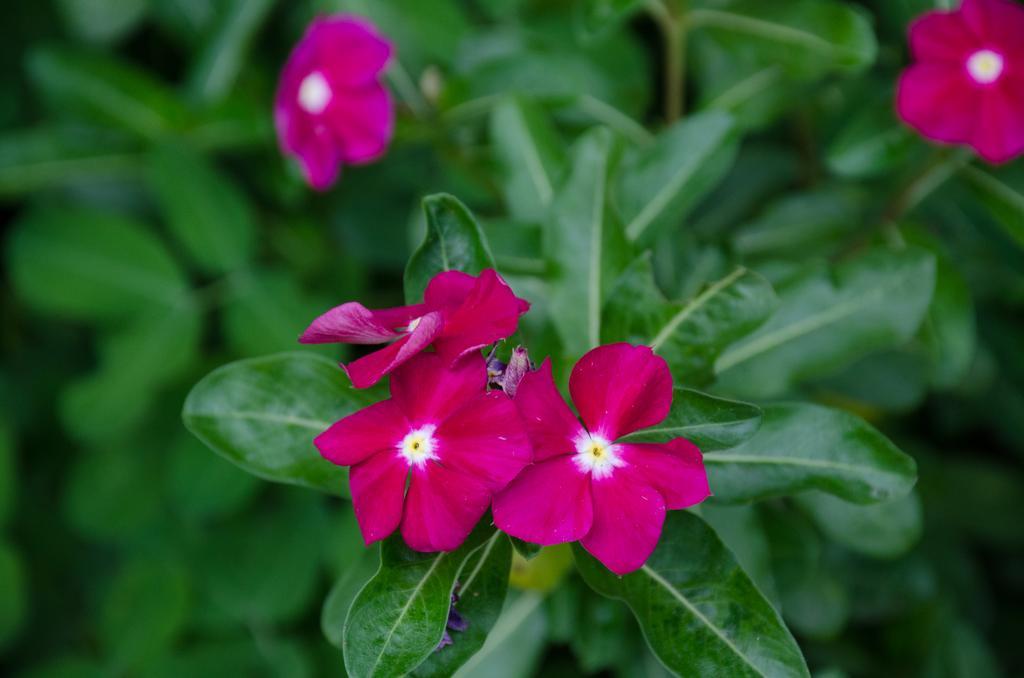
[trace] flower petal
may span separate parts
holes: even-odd
[[[384,86],[376,82],[372,82],[358,88],[337,90],[324,114],[324,118],[330,127],[340,149],[342,161],[347,164],[364,164],[379,158],[386,150],[393,133],[394,116],[390,94]]]
[[[980,112],[978,91],[970,86],[961,66],[930,63],[918,63],[906,69],[900,77],[897,95],[897,107],[900,117],[926,137],[945,143],[966,143],[972,138]]]
[[[410,467],[393,449],[375,454],[352,467],[349,474],[349,482],[355,515],[365,542],[367,546],[388,536],[397,528],[401,520],[406,482]]]
[[[597,347],[583,356],[572,371],[569,384],[570,393],[580,415],[589,430],[611,441],[629,433],[662,421],[668,414],[672,400],[672,379],[666,362],[659,356],[654,355],[649,347],[619,343]]]
[[[700,503],[710,495],[707,475],[704,468],[701,452],[693,443],[681,438],[677,438],[665,444],[621,443],[617,445],[621,456],[645,482],[655,488],[664,498],[667,509],[681,509]]]
[[[986,161],[995,164],[1007,162],[1024,152],[1024,89],[1024,79],[1012,80],[1008,77],[1006,82],[1002,82],[981,94],[981,99],[979,120],[970,143]]]
[[[559,393],[554,384],[550,359],[546,359],[538,370],[527,373],[520,382],[514,400],[533,448],[533,457],[536,462],[555,456],[575,453],[575,441],[584,433],[584,429]]]
[[[491,492],[481,483],[472,477],[455,471],[435,462],[429,462],[422,468],[414,468],[406,500],[401,527],[403,538],[409,547],[420,552],[451,551],[460,546],[486,511],[491,499]]]
[[[350,415],[336,422],[314,439],[314,443],[323,457],[337,465],[349,466],[357,464],[378,452],[395,449],[409,429],[409,425],[401,411],[392,400],[385,400],[369,406]]]
[[[435,436],[439,444],[438,455],[445,466],[474,477],[484,483],[493,493],[503,488],[531,461],[531,448],[515,406],[506,394],[493,390],[469,401],[445,420],[436,431]]]
[[[909,41],[911,52],[916,60],[946,62],[950,62],[960,68],[969,54],[978,47],[978,40],[960,14],[947,12],[928,12],[912,22],[909,29]]]
[[[517,329],[519,316],[529,308],[529,304],[516,296],[504,280],[492,269],[486,269],[479,275],[469,293],[458,307],[446,315],[445,330],[435,343],[436,350],[445,360],[453,361],[466,353],[511,336]]]
[[[593,511],[590,476],[580,472],[570,456],[560,456],[528,466],[501,492],[494,497],[493,510],[495,524],[506,533],[532,543],[547,545],[576,541],[591,530]]]
[[[385,375],[393,371],[425,349],[441,331],[443,323],[439,313],[428,313],[419,318],[419,322],[411,333],[404,336],[388,346],[342,366],[356,388],[365,388],[373,385]]]
[[[443,310],[452,312],[462,305],[471,292],[476,283],[476,277],[460,271],[451,270],[438,273],[429,281],[424,293],[424,303],[432,310]]]
[[[1024,7],[1012,0],[964,0],[958,13],[965,23],[985,46],[994,46],[1005,52],[1009,52],[1015,56],[1024,56],[1024,44],[1021,39],[1024,34]]]
[[[335,182],[341,170],[341,153],[338,143],[326,127],[314,124],[300,112],[277,112],[275,119],[282,149],[286,153],[296,158],[303,174],[310,186],[319,191],[325,190]]]
[[[484,358],[480,355],[470,355],[450,366],[435,353],[423,353],[396,369],[391,378],[391,392],[393,398],[414,427],[429,424],[438,425],[469,401],[482,395],[486,389],[487,376]]]
[[[300,337],[299,342],[308,344],[329,343],[376,344],[389,342],[402,334],[398,329],[403,328],[427,311],[423,305],[416,305],[377,310],[371,310],[356,302],[347,302],[331,309],[314,320]]]
[[[385,68],[392,54],[392,46],[377,30],[373,24],[360,17],[349,15],[336,15],[317,19],[311,25],[303,39],[311,41],[315,49],[317,61],[325,71],[334,85],[348,86],[359,85],[376,81],[378,74]]]
[[[592,529],[581,539],[581,545],[613,572],[621,576],[640,568],[653,551],[660,537],[666,511],[665,501],[659,492],[626,467],[618,469],[611,476],[601,479],[595,478],[592,483],[594,509]]]

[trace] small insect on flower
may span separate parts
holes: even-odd
[[[358,389],[372,385],[432,344],[441,358],[449,364],[469,353],[513,334],[517,330],[519,317],[529,309],[529,303],[517,297],[503,279],[493,269],[485,269],[478,277],[455,271],[440,272],[428,283],[422,304],[371,311],[358,302],[349,302],[333,308],[313,321],[298,340],[303,343],[390,344],[384,348],[342,366]]]
[[[316,18],[292,52],[283,70],[275,98],[274,113],[275,125],[283,152],[296,156],[309,183],[316,190],[324,190],[334,183],[343,164],[364,164],[375,160],[384,153],[393,133],[393,106],[389,92],[381,81],[381,73],[389,61],[392,51],[390,43],[365,19],[344,15]]]
[[[386,537],[400,527],[403,538],[412,549],[426,552],[454,550],[459,547],[486,511],[494,493],[503,488],[531,459],[531,447],[512,399],[500,391],[487,391],[487,372],[481,354],[466,355],[451,366],[436,353],[423,353],[406,362],[391,375],[391,398],[368,407],[338,421],[313,441],[324,457],[337,465],[350,466],[349,483],[355,514],[367,546]]]
[[[494,498],[493,511],[497,526],[509,534],[530,542],[547,545],[579,540],[584,548],[615,573],[622,575],[641,567],[659,541],[666,510],[681,509],[699,503],[710,494],[700,450],[681,437],[664,444],[628,443],[620,440],[629,433],[660,423],[668,414],[672,399],[672,379],[666,362],[647,347],[615,343],[591,350],[576,365],[570,377],[570,393],[584,424],[577,419],[556,390],[548,360],[536,371],[525,374],[514,398],[534,449],[534,462]]]
[[[924,14],[910,26],[910,46],[915,62],[901,75],[897,98],[897,108],[901,118],[928,138],[945,143],[970,145],[986,160],[993,163],[1007,162],[1024,152],[1024,7],[1013,0],[964,0],[958,10],[947,12],[934,11]]]

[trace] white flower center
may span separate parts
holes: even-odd
[[[615,469],[624,466],[625,462],[619,455],[618,447],[603,437],[594,434],[584,433],[575,441],[576,453],[573,458],[575,464],[582,473],[592,473],[595,479],[601,479],[611,476]]]
[[[429,460],[438,458],[435,453],[436,442],[433,435],[436,428],[434,425],[426,425],[408,433],[398,445],[398,449],[400,453],[410,466],[422,467]]]
[[[999,79],[1004,70],[1005,63],[1002,55],[990,49],[982,49],[971,54],[966,63],[966,67],[970,76],[979,84],[990,84]]]
[[[300,84],[298,95],[298,101],[301,108],[309,114],[317,115],[323,112],[331,100],[332,92],[329,84],[324,76],[317,70],[307,75]]]

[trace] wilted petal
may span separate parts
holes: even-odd
[[[481,355],[468,355],[451,366],[434,353],[421,353],[394,371],[391,380],[391,392],[393,398],[414,426],[426,424],[439,424],[455,411],[485,392],[487,377],[484,359]]]
[[[501,492],[494,497],[492,509],[496,525],[506,533],[532,543],[547,545],[576,541],[590,531],[593,517],[590,476],[580,472],[570,456],[559,456],[527,467]]]
[[[597,347],[583,356],[572,371],[569,384],[572,399],[589,431],[612,441],[633,431],[659,423],[667,416],[672,403],[672,378],[664,358],[654,355],[649,347],[618,343]]]
[[[453,271],[443,271],[435,275],[428,283],[424,293],[424,303],[433,310],[444,310],[450,313],[455,311],[466,299],[475,286],[477,278],[464,272],[451,270]]]
[[[436,431],[441,463],[448,467],[477,478],[493,492],[502,489],[531,459],[531,448],[515,406],[505,393],[493,391],[470,400],[445,420]]]
[[[369,545],[390,535],[398,526],[401,520],[406,481],[409,473],[409,466],[393,449],[373,455],[352,467],[349,473],[350,490],[355,514],[365,543]]]
[[[359,463],[375,453],[387,450],[393,450],[409,429],[409,425],[401,411],[392,400],[385,400],[362,409],[336,422],[314,439],[314,443],[323,457],[335,464],[349,466]]]
[[[666,510],[665,502],[661,494],[626,467],[603,479],[594,479],[592,483],[593,504],[593,523],[591,529],[581,540],[581,545],[615,574],[624,575],[641,567],[653,551],[660,537]]]
[[[374,344],[385,343],[399,337],[406,326],[415,319],[426,312],[423,305],[417,305],[378,310],[371,310],[356,302],[348,302],[331,309],[314,320],[301,336],[299,342],[308,344],[329,343]]]
[[[694,443],[678,438],[664,444],[622,443],[616,445],[620,455],[645,482],[655,488],[664,498],[667,509],[682,509],[699,503],[711,495],[701,453]]]
[[[455,471],[435,462],[428,462],[424,467],[414,469],[406,498],[401,527],[403,538],[409,547],[420,552],[451,551],[460,546],[486,511],[491,499],[491,493],[486,486],[470,476]]]
[[[534,460],[539,461],[555,456],[575,453],[576,440],[584,433],[584,429],[555,387],[550,360],[546,359],[538,370],[527,373],[520,382],[514,400],[533,448]]]
[[[414,330],[388,346],[342,366],[356,388],[364,388],[374,385],[385,375],[396,369],[425,349],[441,331],[443,322],[439,313],[428,313],[420,318]]]

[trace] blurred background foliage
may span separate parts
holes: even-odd
[[[370,307],[402,303],[401,271],[422,231],[419,198],[443,190],[459,196],[481,219],[502,272],[542,311],[549,301],[542,281],[572,263],[542,258],[543,223],[556,185],[535,182],[567,172],[569,142],[597,123],[624,141],[618,203],[629,237],[654,248],[647,264],[668,299],[688,299],[741,261],[769,278],[781,300],[774,322],[863,298],[864,247],[878,244],[934,253],[935,286],[924,311],[914,288],[932,269],[916,269],[878,306],[766,362],[749,361],[742,345],[723,356],[716,392],[767,402],[796,395],[853,411],[877,425],[919,462],[918,492],[865,510],[817,492],[741,506],[707,505],[702,512],[794,630],[815,676],[991,676],[1024,674],[1024,432],[1024,164],[987,168],[960,151],[934,150],[896,122],[890,103],[911,17],[943,3],[926,0],[708,0],[648,5],[628,0],[295,0],[50,0],[9,3],[0,49],[0,207],[4,215],[0,407],[0,672],[36,678],[107,676],[310,676],[343,674],[337,618],[375,567],[344,500],[258,480],[215,455],[182,429],[180,412],[190,385],[229,360],[291,350],[307,321],[332,304],[357,297]],[[341,10],[366,14],[396,43],[398,58],[388,74],[401,113],[392,149],[376,166],[347,168],[334,191],[314,195],[276,148],[269,109],[280,65],[314,14]],[[463,669],[468,675],[661,675],[624,604],[591,593],[558,552],[540,558],[516,563],[509,603],[484,650]],[[526,317],[531,353],[574,359],[578,351],[540,311]],[[646,184],[656,182],[669,157],[678,188],[660,214],[633,213]],[[540,174],[524,174],[515,159],[527,143]],[[686,126],[665,127],[685,99]],[[343,349],[313,349],[339,359]]]

